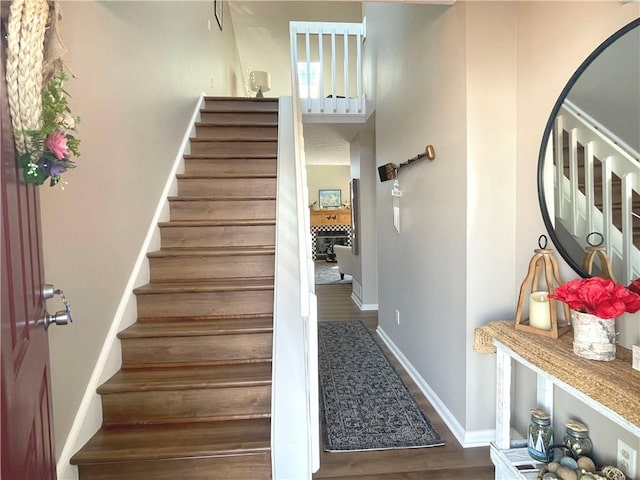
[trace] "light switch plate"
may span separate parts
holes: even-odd
[[[632,366],[635,369],[640,371],[640,346],[636,345],[633,345],[632,348],[633,355]]]

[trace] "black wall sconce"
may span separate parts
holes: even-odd
[[[417,155],[400,164],[399,166],[392,163],[389,163],[378,167],[379,178],[381,182],[391,180],[396,178],[400,169],[416,161],[426,157],[430,160],[434,160],[436,156],[433,145],[427,145],[424,152]]]

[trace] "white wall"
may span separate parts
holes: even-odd
[[[536,164],[542,133],[554,101],[575,69],[600,42],[639,14],[640,5],[615,2],[589,2],[589,8],[577,8],[575,2],[458,2],[452,6],[366,4],[364,11],[369,26],[364,59],[371,71],[367,77],[367,96],[376,98],[376,164],[399,163],[421,151],[427,143],[435,145],[437,160],[418,162],[400,171],[401,201],[401,233],[396,235],[391,224],[391,182],[377,183],[379,300],[379,324],[444,407],[451,425],[469,445],[489,436],[494,425],[494,357],[472,352],[472,329],[490,320],[514,318],[519,285],[524,278],[539,235],[545,232],[537,200]],[[627,328],[621,341],[637,343],[638,335]],[[605,456],[616,432],[603,432]],[[563,264],[560,275],[566,280],[577,276]],[[401,324],[395,324],[394,309],[400,310]],[[623,321],[629,323],[639,324],[636,318]],[[526,412],[532,405],[519,405]]]
[[[271,76],[271,90],[266,96],[291,95],[289,21],[325,21],[358,22],[362,21],[361,10],[361,2],[293,1],[247,1],[233,0],[231,7],[237,39],[245,80],[251,70],[267,70]]]
[[[50,332],[55,438],[58,457],[67,437],[90,376],[130,274],[197,99],[202,92],[223,95],[237,94],[239,66],[231,22],[226,14],[223,33],[219,31],[213,17],[213,2],[66,2],[61,5],[64,17],[61,26],[62,38],[69,50],[68,63],[76,77],[67,83],[72,113],[81,117],[78,133],[81,142],[77,168],[64,176],[69,183],[65,188],[41,188],[42,227],[47,281],[64,290],[70,300],[75,320],[71,326],[52,328]],[[207,29],[207,20],[211,20],[212,30]]]

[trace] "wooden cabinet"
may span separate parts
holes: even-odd
[[[351,209],[323,209],[321,210],[311,210],[310,215],[310,222],[312,226],[327,225],[351,225]]]

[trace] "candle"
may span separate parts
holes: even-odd
[[[530,295],[529,316],[529,325],[542,330],[551,330],[550,305],[549,300],[547,296],[549,292],[543,291],[537,291],[539,292],[534,292]]]

